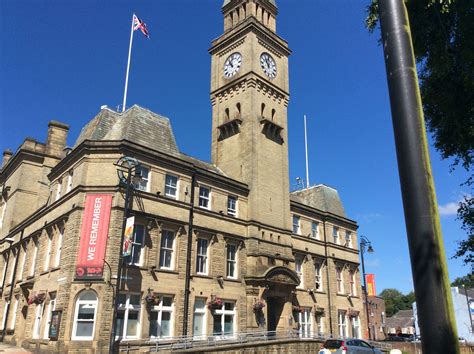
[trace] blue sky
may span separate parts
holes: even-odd
[[[223,20],[220,10],[221,0],[98,1],[20,0],[2,0],[0,4],[1,15],[0,148],[16,150],[26,136],[45,141],[48,121],[54,119],[70,124],[69,145],[73,145],[82,127],[106,104],[112,107],[121,104],[128,49],[131,15],[134,10],[148,25],[152,39],[146,40],[139,32],[135,33],[129,89],[128,104],[138,104],[170,118],[180,151],[210,161],[211,124],[211,108],[209,99],[210,57],[207,51],[211,41],[223,32]],[[308,116],[310,179],[312,184],[324,183],[337,189],[343,201],[347,215],[359,223],[359,232],[371,240],[376,252],[366,257],[366,272],[376,274],[377,293],[389,286],[408,293],[413,288],[396,159],[382,48],[377,44],[378,34],[369,35],[364,26],[366,0],[298,0],[278,0],[277,33],[288,41],[293,53],[290,59],[289,152],[290,164],[290,184],[294,184],[297,176],[305,177],[303,114]],[[451,259],[458,241],[466,236],[455,217],[456,204],[465,191],[460,185],[467,177],[461,169],[450,174],[450,161],[442,161],[439,154],[431,147],[431,157],[438,201],[441,207],[441,220],[451,279],[468,274],[468,267],[463,267],[461,261]]]

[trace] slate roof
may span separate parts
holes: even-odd
[[[224,2],[222,6],[223,7],[224,7],[232,1],[233,0],[224,0]],[[273,5],[276,7],[277,6],[275,0],[266,0],[268,1]]]
[[[337,215],[345,218],[346,216],[343,206],[338,194],[337,190],[322,184],[305,189],[296,191],[290,193],[290,200],[301,203],[317,209]]]
[[[220,175],[225,174],[213,164],[193,158],[180,152],[176,143],[169,118],[157,114],[135,104],[124,112],[116,112],[106,107],[102,108],[100,112],[88,123],[83,127],[79,136],[75,143],[75,147],[85,140],[99,141],[103,140],[116,141],[127,140],[146,147],[181,159],[194,164],[200,168],[214,172]]]
[[[413,310],[399,310],[398,312],[391,317],[387,317],[386,320],[386,326],[389,328],[399,328],[397,327],[404,328],[413,327],[414,325],[414,317]]]

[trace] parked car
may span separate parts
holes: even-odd
[[[402,336],[390,335],[386,337],[385,341],[398,342],[405,342],[409,341],[409,339]]]
[[[320,350],[318,354],[364,354],[368,353],[375,354],[382,354],[380,350],[374,347],[368,343],[362,340],[358,339],[347,339],[343,340],[335,339],[330,339],[325,341]]]

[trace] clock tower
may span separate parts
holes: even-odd
[[[287,109],[289,99],[288,58],[291,52],[286,41],[276,35],[276,17],[278,12],[275,0],[225,0],[221,10],[224,16],[224,34],[212,42],[210,52],[212,57],[211,70],[212,136],[212,162],[229,176],[248,184],[250,189],[246,218],[256,227],[249,230],[249,237],[267,232],[290,235],[290,216],[288,156]],[[282,238],[280,244],[287,244]]]

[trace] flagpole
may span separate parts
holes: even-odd
[[[306,115],[304,115],[304,126],[305,144],[305,148],[306,166],[306,187],[309,188],[309,175],[308,158],[308,153],[307,136],[307,132],[306,119]]]
[[[124,112],[126,108],[127,91],[128,87],[128,81],[130,65],[131,57],[132,45],[133,41],[134,25],[134,15],[133,13],[132,18],[130,40],[128,58],[127,68],[126,73],[125,85],[123,101],[122,112]]]

